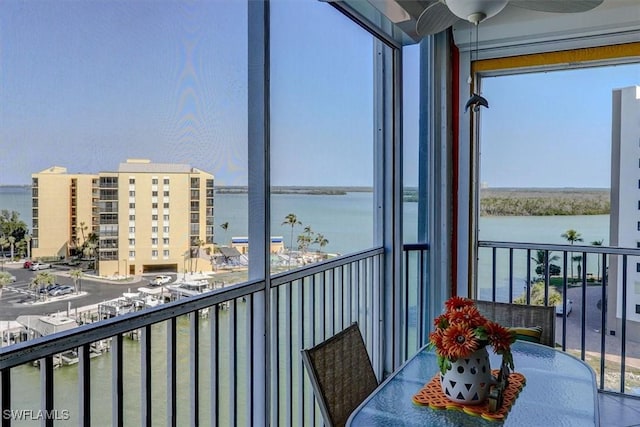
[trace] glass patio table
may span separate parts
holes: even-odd
[[[504,421],[491,421],[456,410],[436,409],[414,404],[412,398],[438,371],[435,353],[424,347],[381,384],[350,416],[346,426],[475,426],[580,426],[599,426],[598,400],[595,376],[593,370],[581,360],[561,351],[542,345],[517,340],[512,346],[516,372],[522,373],[526,378],[526,383]],[[501,358],[489,350],[491,365],[494,369],[500,366]]]

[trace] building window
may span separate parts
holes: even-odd
[[[131,185],[135,184],[135,180],[134,178],[130,178],[129,180],[129,184],[133,184]]]
[[[156,226],[152,226],[151,230],[153,234],[154,233],[157,233],[158,231],[158,227]]]
[[[163,232],[165,233],[169,233],[169,226],[164,226],[163,228]]]
[[[152,209],[157,209],[158,207],[158,203],[152,203]]]
[[[129,232],[131,233],[135,233],[135,227],[129,227]]]
[[[635,312],[636,314],[640,314],[640,305],[636,304],[635,307]]]
[[[156,185],[158,184],[158,180],[157,178],[153,178],[152,181],[152,185]]]
[[[129,203],[129,208],[131,209],[135,209],[135,203]]]
[[[163,204],[163,208],[165,209],[168,209],[169,208],[169,204],[170,203],[166,202]]]
[[[637,241],[636,244],[637,246],[635,247],[640,248],[640,241]]]
[[[169,191],[164,191],[163,194],[164,197],[169,197]]]
[[[636,263],[636,268],[637,272],[640,272],[640,263]]]
[[[158,195],[158,191],[152,191],[152,197],[157,197]]]
[[[135,191],[131,190],[133,191],[129,191],[129,196],[131,197],[135,197]]]
[[[163,245],[169,245],[169,238],[163,238]]]
[[[169,178],[164,178],[163,183],[165,185],[169,185]]]
[[[129,258],[135,258],[135,251],[129,251]]]
[[[164,250],[163,252],[163,256],[165,257],[169,257],[170,251],[168,250]]]
[[[158,219],[158,215],[157,214],[153,214],[152,216],[152,220],[155,221],[159,220]]]
[[[129,215],[129,220],[134,221],[135,219],[135,215]]]
[[[158,255],[158,251],[154,249],[153,251],[152,249],[152,257],[157,257]]]
[[[129,239],[129,245],[131,246],[135,246],[135,239]]]
[[[637,222],[637,228],[639,232],[640,230],[640,221]]]
[[[157,245],[158,243],[158,239],[156,238],[151,238],[151,244],[153,245]]]
[[[169,221],[169,216],[170,215],[166,214],[164,215],[163,216],[163,220],[165,221]]]

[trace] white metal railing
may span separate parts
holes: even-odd
[[[300,350],[322,341],[354,321],[358,321],[374,365],[380,375],[382,363],[381,300],[383,248],[376,248],[272,276],[269,281],[252,281],[102,321],[0,349],[0,426],[9,427],[19,419],[40,419],[43,426],[67,425],[170,425],[256,425],[254,407],[263,403],[264,393],[255,393],[255,384],[268,383],[270,397],[269,420],[274,425],[322,425],[321,418],[299,356]],[[269,324],[267,348],[270,364],[264,372],[255,372],[253,360],[266,355],[256,353],[253,330],[257,321]],[[54,369],[56,355],[77,350],[77,365]],[[110,339],[110,352],[92,361],[92,344]],[[256,319],[254,307],[267,294],[269,319]],[[124,335],[134,330],[141,339],[134,342]],[[257,376],[267,379],[256,383]]]
[[[511,303],[519,294],[527,304],[532,303],[532,283],[543,282],[544,303],[549,305],[549,295],[554,287],[563,295],[560,304],[563,314],[557,316],[556,341],[563,350],[572,353],[591,364],[599,377],[599,389],[603,392],[640,396],[640,343],[632,340],[628,335],[628,293],[629,283],[627,266],[631,260],[640,261],[640,249],[599,246],[543,244],[532,243],[479,241],[477,298]],[[617,268],[620,284],[609,282],[609,266],[619,262],[621,268]],[[612,316],[608,315],[609,310],[617,311],[616,325],[610,325]],[[617,287],[616,300],[609,300],[610,287]],[[570,263],[576,263],[575,274],[571,278]],[[561,273],[552,276],[553,263]],[[576,301],[572,301],[570,294],[576,294]],[[579,315],[579,321],[574,320]]]

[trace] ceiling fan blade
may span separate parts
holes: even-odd
[[[452,26],[459,18],[452,13],[445,4],[437,0],[434,0],[419,16],[416,23],[416,31],[420,36],[435,34],[440,32]]]
[[[559,13],[572,13],[589,11],[603,3],[603,0],[510,0],[509,4],[514,6],[537,11]]]

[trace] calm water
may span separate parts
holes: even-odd
[[[288,213],[295,213],[300,221],[326,237],[330,242],[325,251],[347,253],[371,247],[373,242],[373,206],[372,193],[350,193],[344,196],[293,195],[272,195],[272,235],[283,236],[288,245],[291,229],[280,224]],[[480,239],[485,240],[551,243],[568,243],[560,235],[571,227],[581,233],[585,244],[602,239],[605,246],[609,242],[609,215],[595,216],[547,217],[482,217],[480,223]],[[220,243],[228,242],[232,236],[246,236],[249,210],[246,194],[217,194],[215,201],[216,240]],[[109,425],[111,410],[111,356],[107,354],[92,360],[92,408],[94,426]],[[125,361],[133,361],[125,364],[125,425],[139,425],[140,382],[139,377],[140,345],[125,338]],[[12,370],[13,406],[22,409],[39,409],[39,372],[37,368],[26,366]],[[71,410],[72,420],[55,425],[77,425],[77,417],[77,368],[67,367],[55,370],[55,407]],[[152,374],[154,403],[154,425],[165,424],[166,380],[166,354],[161,350],[153,350]],[[31,194],[29,188],[0,187],[0,209],[16,210],[27,224],[31,226]],[[200,375],[202,398],[201,423],[208,423],[209,368],[208,319],[202,319],[201,324],[201,370]],[[225,343],[220,343],[218,356],[221,361],[220,373],[221,419],[227,419],[229,406],[225,390],[229,390],[229,350]],[[189,362],[188,325],[186,319],[180,319],[178,325],[178,367],[187,366]],[[491,283],[491,251],[481,251],[479,262],[479,281],[481,292],[486,293]],[[405,203],[405,242],[414,242],[416,233],[417,203]],[[498,273],[499,297],[507,298],[507,254],[499,256]],[[516,255],[516,287],[523,285],[526,260],[526,251]],[[178,400],[179,425],[187,424],[189,396],[181,395]],[[154,325],[152,340],[162,347],[166,337],[164,325]],[[178,369],[178,390],[188,390],[188,369]],[[244,366],[247,361],[242,355],[248,353],[241,348],[237,350],[238,366]],[[228,328],[228,313],[222,311],[220,319],[221,330]],[[245,384],[244,369],[239,369],[239,384]],[[238,324],[237,329],[240,343],[245,326]],[[16,425],[39,425],[38,421],[14,423]],[[596,272],[595,263],[589,262],[586,270]],[[226,221],[230,227],[226,232],[218,226]],[[294,240],[303,231],[300,226],[294,232]],[[514,288],[514,296],[522,291]],[[240,401],[238,407],[244,407]]]

